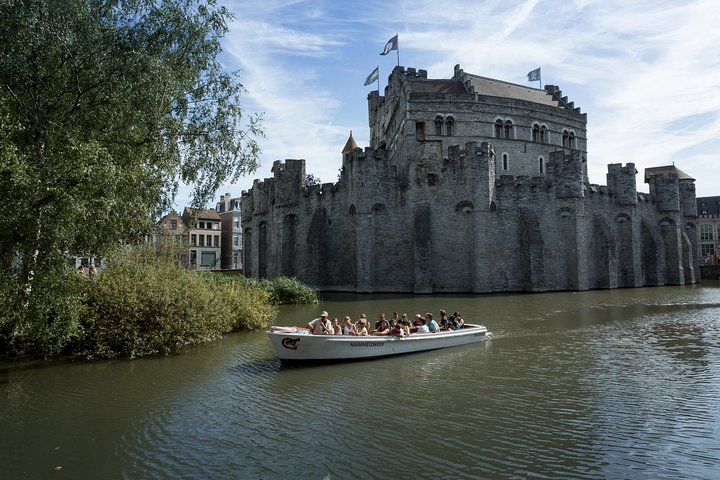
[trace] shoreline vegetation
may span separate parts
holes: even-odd
[[[37,284],[46,294],[31,314],[35,317],[29,322],[16,311],[0,312],[0,358],[13,359],[33,357],[51,358],[63,355],[88,359],[133,358],[150,355],[178,353],[181,349],[216,340],[233,331],[267,328],[278,314],[276,305],[284,303],[318,303],[317,292],[296,279],[285,277],[269,280],[255,281],[237,273],[190,270],[181,266],[174,255],[158,255],[151,245],[124,249],[116,254],[103,270],[92,278],[69,269],[47,279],[47,285]],[[0,299],[7,299],[14,283],[6,278],[0,286]]]

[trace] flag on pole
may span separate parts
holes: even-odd
[[[378,80],[379,74],[379,67],[376,67],[368,76],[365,81],[364,86],[367,86]]]
[[[386,44],[384,48],[384,51],[379,55],[386,55],[390,52],[394,50],[398,51],[398,36],[397,34],[389,40]]]
[[[542,69],[538,68],[529,72],[528,71],[527,77],[529,82],[536,81],[540,81],[540,74],[541,70]]]

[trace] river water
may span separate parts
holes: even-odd
[[[372,361],[299,367],[280,366],[263,332],[236,333],[218,342],[169,357],[94,362],[0,363],[0,479],[209,479],[562,478],[716,478],[720,469],[720,283],[707,282],[691,286],[538,294],[457,296],[326,295],[320,306],[283,306],[278,325],[304,324],[322,309],[335,316],[367,314],[373,320],[379,313],[460,310],[467,321],[486,324],[493,336],[478,344]]]

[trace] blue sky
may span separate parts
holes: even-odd
[[[223,3],[236,15],[224,40],[222,60],[228,70],[237,70],[247,91],[243,105],[247,112],[262,112],[266,137],[259,140],[262,151],[259,171],[219,190],[236,196],[250,188],[254,179],[271,177],[272,161],[290,158],[306,158],[306,169],[324,182],[336,182],[341,163],[341,151],[351,130],[359,147],[368,145],[367,96],[378,84],[363,87],[364,79],[379,65],[381,90],[397,60],[397,54],[379,55],[388,39],[398,33],[400,65],[426,69],[430,78],[451,78],[455,63],[469,73],[537,87],[538,82],[528,83],[526,73],[541,66],[543,84],[555,84],[588,115],[588,169],[591,183],[606,184],[607,163],[636,163],[639,191],[649,191],[641,178],[646,167],[673,164],[695,178],[697,196],[720,195],[720,175],[716,174],[720,160],[720,33],[717,0],[643,0],[513,1],[425,0],[375,1],[309,0],[305,1],[235,0]],[[189,203],[183,188],[176,201],[180,207]]]

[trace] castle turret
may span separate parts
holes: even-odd
[[[567,154],[563,151],[559,151],[551,152],[548,164],[548,174],[552,177],[556,187],[556,194],[557,198],[580,198],[584,196],[584,158],[581,151],[574,150]]]
[[[684,202],[689,202],[690,192],[684,185],[692,185],[692,195],[694,199],[694,179],[673,165],[660,167],[648,168],[645,171],[645,183],[649,184],[650,195],[655,197],[656,205],[659,212],[681,212],[681,183],[688,192],[684,193],[685,198]],[[694,211],[695,209],[685,204],[683,210]]]
[[[634,163],[628,163],[625,167],[619,164],[608,164],[607,183],[610,193],[613,197],[615,204],[625,206],[636,205],[638,201],[637,196],[636,177],[637,171]]]

